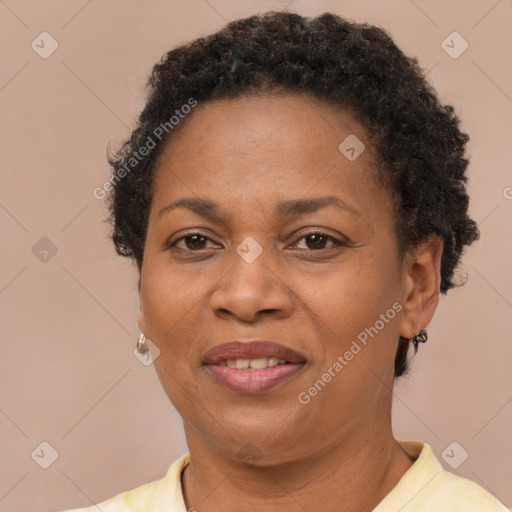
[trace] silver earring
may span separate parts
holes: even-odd
[[[146,338],[144,334],[142,333],[141,333],[136,346],[138,352],[142,354],[146,353],[148,350],[148,348],[145,343],[146,342]]]

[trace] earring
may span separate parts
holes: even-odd
[[[146,353],[148,351],[148,347],[145,345],[146,339],[144,334],[142,333],[141,333],[136,346],[138,352],[142,354]]]
[[[418,343],[424,343],[427,341],[428,337],[427,332],[425,328],[422,328],[417,332],[413,329],[414,337],[409,340],[413,342],[415,352],[417,352],[418,347]]]

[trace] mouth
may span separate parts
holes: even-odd
[[[280,385],[294,377],[305,365],[306,359],[292,349],[276,343],[267,341],[256,341],[244,342],[236,341],[215,347],[206,353],[203,359],[203,365],[216,382],[236,392],[247,394],[263,393]]]

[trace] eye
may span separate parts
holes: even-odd
[[[326,233],[314,231],[306,234],[299,238],[295,244],[302,240],[305,240],[306,247],[303,247],[304,250],[310,250],[315,251],[329,249],[338,246],[347,246],[346,243]],[[189,252],[197,252],[206,249],[208,242],[213,242],[211,238],[199,232],[194,232],[178,238],[168,244],[168,249],[176,247],[178,249]],[[330,243],[332,245],[326,247],[326,243]]]
[[[177,239],[169,244],[169,248],[176,247],[179,249],[192,252],[205,249],[207,241],[212,241],[210,238],[198,232],[188,234]],[[177,244],[183,242],[181,247]]]
[[[332,236],[322,232],[311,232],[298,239],[301,240],[306,240],[306,250],[317,250],[328,249],[337,246],[348,246],[345,242],[337,239]],[[327,242],[331,242],[332,245],[328,247],[324,247]]]

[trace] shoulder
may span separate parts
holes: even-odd
[[[129,491],[120,493],[106,500],[89,507],[69,510],[65,512],[97,512],[99,508],[103,512],[136,512],[149,510],[147,508],[148,501],[149,503],[160,480],[155,482],[147,483]],[[143,504],[146,508],[141,508]]]
[[[395,487],[374,510],[374,512],[395,512],[399,510],[403,512],[510,512],[508,508],[495,497],[475,482],[445,470],[428,444],[424,443],[405,441],[399,441],[405,451],[415,458],[415,462],[403,476]]]
[[[94,504],[89,507],[75,509],[64,511],[67,512],[98,512],[99,509],[103,512],[154,512],[162,510],[169,512],[180,512],[184,509],[180,476],[182,470],[190,460],[190,455],[187,453],[171,464],[165,476],[161,479],[150,482],[137,487],[131,490],[120,493],[104,501]]]
[[[474,481],[470,480],[447,471],[442,471],[436,481],[431,482],[434,484],[428,499],[429,506],[434,510],[445,510],[448,512],[510,512],[508,508],[495,497]]]

